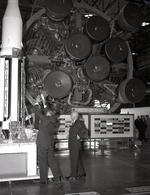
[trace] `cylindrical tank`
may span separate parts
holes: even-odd
[[[69,75],[62,71],[55,71],[50,73],[49,73],[44,80],[44,88],[47,93],[53,98],[62,98],[66,97],[69,93],[72,87],[72,80]]]
[[[131,78],[133,79],[125,80],[120,84],[118,94],[119,101],[122,103],[135,103],[139,102],[143,99],[145,94],[145,89],[146,91],[144,83],[139,79],[135,78]]]
[[[1,48],[2,48],[1,53],[2,57],[4,55],[12,55],[12,50],[13,48],[20,49],[22,48],[22,20],[19,8],[18,1],[19,0],[8,0],[8,2],[5,13],[3,17],[2,24],[2,43]]]
[[[45,7],[47,11],[47,16],[51,19],[55,21],[60,21],[64,19],[67,15],[69,15],[70,12],[73,6],[72,0],[46,0],[45,5]]]
[[[66,39],[65,44],[65,48],[66,52],[72,60],[76,60],[78,61],[82,60],[86,58],[90,55],[91,51],[92,48],[91,43],[89,39],[85,34],[80,33],[76,33],[74,34],[70,34],[68,38]]]
[[[115,63],[118,63],[123,61],[127,58],[128,52],[128,47],[125,41],[122,39],[118,37],[113,37],[109,39],[105,44],[105,52],[106,56],[110,59],[109,60]]]
[[[96,81],[101,81],[107,78],[109,74],[110,70],[110,64],[109,62],[105,57],[101,56],[94,56],[92,57],[86,62],[85,67],[86,73],[88,77],[92,80],[98,82]]]
[[[134,4],[130,3],[129,3],[121,9],[118,19],[118,21],[117,21],[120,28],[126,31],[133,32],[137,31],[141,25],[142,23],[143,17],[142,8],[141,8],[138,6]]]
[[[108,22],[103,18],[99,16],[93,16],[91,17],[90,17],[87,21],[85,25],[85,31],[90,38],[94,41],[99,42],[104,40],[109,36],[110,32],[110,27]]]

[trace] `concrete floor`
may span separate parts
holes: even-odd
[[[145,143],[138,149],[133,146],[128,147],[122,147],[118,146],[113,148],[104,148],[99,150],[93,151],[86,150],[84,153],[85,167],[86,167],[87,175],[86,179],[82,179],[75,182],[64,181],[62,187],[57,186],[50,182],[48,185],[40,186],[39,182],[38,180],[18,181],[13,182],[10,184],[7,182],[0,183],[0,195],[61,195],[75,193],[75,195],[79,195],[85,192],[89,192],[83,195],[97,195],[98,193],[101,195],[141,195],[150,194],[150,142]],[[69,175],[69,155],[57,155],[62,171],[63,175],[65,176]],[[90,192],[98,192],[96,193],[88,193]]]

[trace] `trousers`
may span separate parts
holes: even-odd
[[[40,181],[42,182],[46,182],[48,178],[48,168],[51,168],[52,173],[54,178],[58,178],[58,177],[62,176],[61,172],[57,159],[55,158],[54,151],[54,140],[52,139],[48,142],[50,143],[46,146],[41,146],[43,145],[39,143],[37,144],[38,156],[39,165],[40,177]]]
[[[71,174],[72,177],[77,177],[82,175],[85,174],[85,170],[82,155],[83,157],[83,152],[82,150],[80,141],[77,141],[77,143],[71,144],[69,150],[70,150],[70,154]]]

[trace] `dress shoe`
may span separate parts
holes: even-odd
[[[52,180],[54,182],[62,182],[63,180],[63,176],[58,176],[60,177],[53,177]]]
[[[79,178],[83,178],[86,177],[86,173],[82,173],[84,174],[79,175]]]
[[[79,178],[77,177],[72,176],[68,176],[64,178],[67,180],[71,181],[75,181]]]
[[[48,184],[49,180],[48,178],[45,180],[41,180],[40,183],[42,185],[44,185]]]

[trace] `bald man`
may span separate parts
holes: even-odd
[[[80,139],[83,138],[87,138],[88,136],[88,130],[85,125],[84,122],[83,118],[80,116],[78,112],[74,111],[72,111],[71,116],[72,124],[69,130],[69,136],[68,143],[70,155],[70,165],[71,173],[69,177],[66,178],[70,180],[75,180],[81,177],[86,176],[86,173],[84,167],[82,156],[82,149]]]

